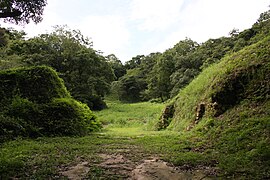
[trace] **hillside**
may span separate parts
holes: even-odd
[[[214,159],[214,164],[223,170],[226,176],[240,177],[266,178],[270,177],[269,161],[270,157],[270,102],[269,98],[270,90],[270,36],[257,43],[247,47],[240,51],[227,56],[221,60],[221,62],[213,65],[205,70],[185,88],[171,102],[169,107],[173,107],[174,111],[173,116],[160,122],[160,126],[171,120],[167,129],[184,132],[187,136],[193,140],[198,151]]]

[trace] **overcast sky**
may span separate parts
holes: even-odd
[[[227,36],[230,31],[235,28],[241,30],[249,28],[255,23],[261,13],[269,9],[270,0],[48,0],[48,4],[45,8],[42,22],[37,25],[33,24],[29,24],[24,27],[15,27],[16,29],[23,28],[30,37],[43,33],[50,32],[53,25],[67,25],[72,29],[79,29],[86,36],[90,37],[94,44],[94,49],[103,51],[105,55],[110,54],[114,54],[123,62],[130,60],[134,56],[143,54],[146,55],[152,52],[162,52],[187,37],[200,43],[212,38],[217,38],[223,36]]]

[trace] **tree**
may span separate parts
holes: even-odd
[[[157,68],[156,72],[158,72],[157,77],[157,83],[158,97],[161,98],[162,101],[169,99],[172,86],[170,81],[170,77],[174,70],[173,52],[169,50],[168,50],[163,53],[163,54],[158,60],[158,61],[154,69]]]
[[[126,62],[125,65],[126,69],[131,69],[139,67],[139,66],[145,57],[144,55],[137,55],[137,56],[132,58],[131,60]]]
[[[42,16],[44,8],[47,4],[47,0],[1,0],[0,3],[0,18],[5,18],[4,22],[5,21],[11,22],[17,24],[21,23],[24,24],[24,23],[28,24],[31,20],[36,23],[38,23],[42,21]]]
[[[116,80],[118,80],[118,79],[126,74],[126,70],[124,66],[120,60],[113,54],[111,54],[105,57],[107,61],[111,66],[113,70],[115,77],[116,75]]]
[[[8,54],[11,55],[17,54],[24,59],[22,60],[30,65],[46,65],[54,68],[60,73],[60,77],[64,79],[66,87],[74,98],[88,104],[92,110],[99,110],[105,107],[102,98],[110,89],[110,84],[115,78],[112,69],[106,59],[92,48],[92,42],[87,38],[82,35],[80,31],[66,29],[66,27],[56,27],[55,31],[50,34],[45,34],[26,40],[14,40],[12,44],[10,44]]]
[[[5,31],[5,29],[1,28],[0,29],[0,48],[1,48],[7,45],[8,41],[8,39],[7,35]]]
[[[126,75],[122,77],[121,77],[119,81],[115,82],[113,85],[115,89],[112,90],[116,92],[120,101],[127,102],[137,102],[142,100],[141,96],[141,92],[146,89],[147,84],[146,83],[143,79],[137,77],[137,76],[130,75]]]
[[[259,18],[256,23],[258,23],[258,24],[269,20],[270,18],[270,10],[267,11],[262,13],[261,13]]]
[[[151,80],[152,75],[156,76],[156,73],[151,73],[158,59],[161,55],[161,53],[152,53],[146,56],[142,55],[140,55],[134,57],[129,61],[125,63],[125,67],[127,68],[127,73],[116,82],[113,83],[112,87],[112,91],[113,95],[117,95],[118,99],[122,101],[126,101],[133,102],[139,101],[150,100],[151,96],[150,92],[152,93],[153,91],[148,91],[148,86],[149,82],[153,82]]]

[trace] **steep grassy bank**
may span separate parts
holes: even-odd
[[[173,104],[175,112],[168,129],[184,132],[188,135],[190,140],[196,143],[196,149],[191,148],[191,151],[197,151],[207,155],[213,159],[213,165],[219,167],[226,176],[258,179],[270,177],[270,149],[270,57],[270,38],[268,37],[263,40],[225,58],[219,63],[212,66],[204,71],[189,85],[181,91],[171,104]]]

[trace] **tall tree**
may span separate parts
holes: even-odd
[[[156,66],[158,74],[157,75],[157,88],[159,96],[159,99],[160,97],[162,101],[169,99],[170,95],[170,90],[171,92],[172,85],[170,81],[170,77],[171,75],[174,71],[174,63],[173,58],[174,52],[169,50],[169,51],[164,52],[162,56],[159,58]]]
[[[105,57],[107,61],[111,66],[113,70],[115,77],[116,75],[116,80],[118,80],[118,79],[126,74],[126,70],[124,66],[120,60],[113,54],[111,54]]]

